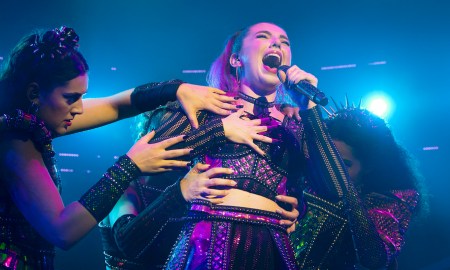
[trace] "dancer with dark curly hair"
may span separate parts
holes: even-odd
[[[327,163],[315,163],[321,173],[308,176],[304,186],[304,197],[307,203],[308,210],[304,217],[298,221],[295,232],[290,235],[300,269],[358,269],[362,266],[366,269],[396,269],[396,259],[405,243],[405,234],[411,220],[419,211],[421,203],[419,193],[421,186],[419,180],[407,151],[396,142],[391,131],[383,119],[360,107],[350,106],[347,101],[347,106],[342,106],[316,128],[305,128],[305,132],[310,133],[308,138],[316,138],[308,142],[308,149],[330,149],[328,156],[322,151],[311,151],[312,155],[322,155],[318,157],[311,156],[311,160],[323,159],[331,161]],[[308,121],[302,120],[308,126]]]

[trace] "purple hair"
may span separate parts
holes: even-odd
[[[236,78],[236,73],[237,71],[235,67],[231,66],[230,61],[230,57],[235,53],[239,53],[241,49],[243,40],[247,33],[250,27],[246,27],[238,31],[232,35],[226,40],[224,49],[217,59],[213,62],[207,75],[207,82],[209,86],[213,87],[218,88],[227,92],[233,93],[238,91],[239,85],[238,78]]]
[[[233,54],[239,54],[243,45],[243,41],[247,34],[250,28],[256,24],[243,28],[227,38],[223,51],[212,64],[206,78],[208,85],[225,91],[234,94],[239,90],[239,84],[237,76],[240,75],[238,70],[230,64],[230,59]],[[295,104],[282,85],[281,84],[277,91],[276,102],[280,104],[286,104],[295,105]]]

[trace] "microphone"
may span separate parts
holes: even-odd
[[[295,91],[304,95],[309,99],[315,103],[324,106],[328,104],[328,99],[323,92],[322,92],[317,88],[311,84],[306,80],[302,80],[296,84],[292,84],[287,81],[287,76],[286,72],[291,66],[283,65],[278,67],[277,74],[281,82],[289,89]]]

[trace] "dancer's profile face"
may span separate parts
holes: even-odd
[[[38,117],[45,123],[47,128],[52,132],[53,136],[61,135],[67,132],[70,127],[75,116],[83,113],[83,107],[82,96],[87,92],[88,82],[88,75],[85,74],[68,81],[66,85],[57,87],[50,92],[41,94],[38,99],[38,104],[39,108],[37,114]]]

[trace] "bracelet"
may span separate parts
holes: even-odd
[[[135,108],[141,112],[151,111],[157,108],[158,106],[163,105],[170,101],[174,101],[177,99],[176,94],[179,87],[184,81],[178,80],[172,80],[164,82],[157,83],[155,82],[149,83],[136,87],[133,91],[130,96],[131,103]]]
[[[123,193],[128,187],[131,181],[135,180],[142,173],[138,167],[127,155],[122,155],[114,165],[110,167],[100,180],[92,187],[79,199],[79,203],[83,205],[92,215],[98,222],[104,219],[112,209]]]

